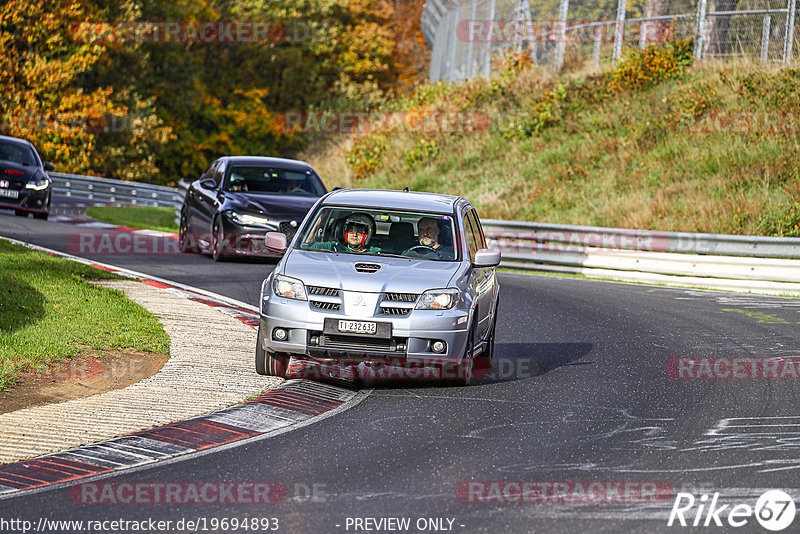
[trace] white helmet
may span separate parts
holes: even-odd
[[[344,234],[345,242],[347,242],[347,238],[348,228],[353,227],[361,227],[362,229],[366,229],[366,235],[362,242],[362,246],[366,246],[370,241],[375,232],[375,225],[374,221],[370,215],[365,213],[355,213],[347,217],[344,227]]]

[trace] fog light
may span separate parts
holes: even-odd
[[[446,348],[446,343],[442,341],[437,340],[432,343],[431,347],[433,352],[437,353],[441,353],[445,352]]]
[[[286,340],[288,336],[288,332],[285,329],[281,328],[277,328],[273,330],[273,339],[278,341],[282,341]]]

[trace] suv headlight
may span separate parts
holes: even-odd
[[[25,187],[26,189],[41,190],[48,189],[46,188],[50,185],[50,181],[46,178],[42,178],[38,179],[33,179],[28,182]]]
[[[233,210],[225,211],[225,213],[231,220],[240,225],[245,226],[261,226],[268,227],[272,229],[277,229],[278,225],[272,221],[267,217],[243,213]]]
[[[297,279],[281,275],[276,275],[273,280],[273,290],[276,295],[280,297],[307,301],[306,291],[303,282]]]
[[[437,289],[429,290],[423,293],[418,300],[415,309],[422,310],[445,310],[453,308],[460,299],[460,290],[453,288],[446,289]]]

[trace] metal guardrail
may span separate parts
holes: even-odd
[[[749,291],[772,294],[800,295],[800,238],[744,236],[635,230],[492,220],[484,220],[484,229],[492,246],[504,252],[501,266],[521,270],[578,274],[589,277],[628,281]]]
[[[483,224],[487,235],[497,240],[511,253],[521,253],[530,258],[543,253],[583,252],[587,249],[605,249],[653,252],[666,252],[743,257],[800,259],[800,238],[749,236],[638,230],[494,220],[484,220]]]
[[[163,206],[181,206],[183,197],[178,189],[174,188],[143,183],[54,172],[50,172],[49,175],[53,182],[53,193],[57,196],[67,197],[73,199],[84,200],[90,203],[120,205]]]
[[[599,278],[762,292],[767,293],[800,295],[800,238],[746,236],[640,230],[495,220],[483,220],[484,230],[492,246],[504,252],[501,267],[530,271],[570,273]],[[59,195],[100,203],[126,205],[175,206],[177,220],[188,183],[181,180],[176,188],[140,183],[59,173],[49,173],[54,182],[54,192]]]

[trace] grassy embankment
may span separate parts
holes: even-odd
[[[784,123],[780,113],[800,113],[800,69],[762,68],[742,63],[692,65],[691,42],[681,42],[634,53],[613,69],[598,74],[577,69],[558,76],[533,65],[523,56],[507,59],[493,79],[477,79],[458,84],[438,84],[420,87],[413,96],[388,105],[384,110],[409,112],[419,117],[438,111],[487,113],[491,127],[468,133],[374,131],[313,146],[303,155],[321,174],[330,188],[335,185],[432,191],[464,195],[475,202],[482,217],[586,225],[698,232],[800,236],[800,131],[796,118]],[[720,117],[732,112],[745,112],[734,127]],[[741,121],[749,116],[756,118],[755,127]],[[760,120],[773,120],[764,130]]]
[[[174,233],[178,233],[178,225],[175,221],[175,208],[167,207],[134,206],[122,207],[104,207],[92,207],[87,210],[87,215],[96,219],[118,225],[133,228],[155,230]]]
[[[86,279],[116,279],[121,277],[89,266],[59,258],[0,240],[0,390],[6,389],[15,383],[20,374],[41,371],[53,362],[78,355],[83,345],[98,350],[121,348],[163,354],[169,354],[169,339],[162,326],[153,315],[126,297],[122,292],[93,285]]]

